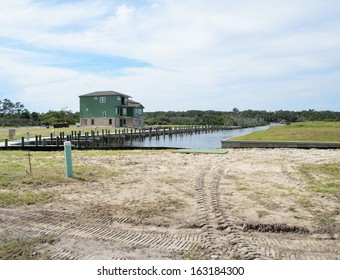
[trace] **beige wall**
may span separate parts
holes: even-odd
[[[80,125],[83,126],[106,126],[119,127],[120,123],[119,118],[111,118],[112,122],[110,125],[110,118],[81,118],[80,121]],[[127,118],[126,121],[126,127],[138,127],[143,125],[143,123],[140,118]],[[93,124],[92,122],[93,119]]]
[[[111,126],[115,127],[116,123],[116,119],[115,118],[111,118],[112,122],[112,124],[110,124],[110,118],[84,118],[80,119],[80,125],[83,126]],[[93,119],[93,123],[92,121]]]

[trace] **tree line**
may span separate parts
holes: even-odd
[[[77,112],[74,113],[66,108],[61,109],[56,111],[54,110],[50,110],[46,113],[30,112],[22,103],[18,102],[13,102],[9,99],[0,100],[0,126],[39,126],[43,125],[48,126],[55,124],[62,123],[76,124],[79,120],[79,113]]]
[[[192,110],[180,112],[171,111],[165,112],[160,111],[156,112],[146,112],[144,115],[144,123],[150,125],[191,125],[189,124],[198,125],[202,125],[206,124],[211,125],[223,125],[249,127],[267,124],[272,122],[277,123],[286,123],[308,121],[340,121],[340,112],[330,111],[316,111],[311,109],[309,110],[298,111],[280,110],[276,111],[254,110],[247,110],[241,111],[235,108],[231,111],[216,111],[210,110],[208,111]]]
[[[316,111],[312,109],[308,110],[298,111],[280,110],[276,111],[254,110],[247,110],[241,111],[235,107],[232,111],[197,110],[179,111],[168,111],[144,112],[144,121],[145,125],[221,125],[249,127],[263,125],[273,122],[278,123],[286,123],[308,121],[340,121],[340,112],[332,111]],[[13,102],[8,99],[0,100],[0,126],[8,126],[51,125],[59,123],[64,123],[75,124],[79,122],[79,112],[73,112],[66,107],[59,110],[50,110],[46,113],[30,112],[21,102]]]

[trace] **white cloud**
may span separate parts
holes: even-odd
[[[0,2],[0,35],[2,47],[0,56],[4,64],[0,68],[0,76],[8,78],[20,89],[20,98],[28,102],[33,97],[37,108],[44,111],[46,107],[63,106],[65,100],[74,111],[78,109],[78,95],[95,90],[111,89],[127,93],[143,103],[147,110],[206,109],[259,108],[269,109],[276,106],[292,106],[291,98],[299,92],[303,95],[307,92],[314,96],[327,94],[321,88],[327,84],[339,86],[335,79],[340,71],[340,21],[337,16],[340,10],[335,0],[316,1],[242,0],[225,1],[185,0],[148,1],[138,6],[132,1],[127,1],[123,4],[115,1],[78,1],[55,5],[26,0],[15,0]],[[85,51],[94,54],[125,57],[149,63],[151,66],[142,68],[129,66],[119,75],[81,71],[71,68],[53,67],[53,51],[64,51],[72,52]],[[339,105],[320,102],[320,108],[339,109]],[[306,108],[302,98],[294,107]],[[63,97],[53,102],[48,101],[58,93]],[[330,86],[326,86],[330,95],[334,94]]]

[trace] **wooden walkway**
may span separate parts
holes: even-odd
[[[7,138],[0,146],[0,150],[62,150],[65,141],[71,141],[72,147],[74,149],[110,149],[129,148],[127,144],[128,142],[137,141],[143,141],[149,138],[154,137],[158,138],[168,136],[170,137],[178,135],[208,133],[224,130],[236,129],[241,127],[219,126],[210,126],[207,125],[203,126],[167,127],[151,127],[139,129],[115,129],[111,130],[107,129],[97,130],[93,130],[90,132],[83,133],[80,131],[73,131],[68,135],[62,132],[57,136],[51,133],[50,137],[42,137],[40,134],[26,140],[23,136],[20,140],[10,141]]]

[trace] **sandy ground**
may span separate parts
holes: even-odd
[[[237,150],[230,149],[227,154],[185,154],[172,151],[134,151],[107,156],[87,156],[85,152],[80,159],[84,164],[117,170],[116,174],[108,178],[96,178],[95,182],[75,182],[53,187],[58,194],[52,203],[40,206],[34,205],[17,208],[0,208],[0,236],[30,236],[55,235],[59,239],[54,245],[44,244],[40,249],[48,258],[55,259],[273,259],[340,259],[340,196],[313,192],[308,186],[308,180],[297,168],[304,164],[319,164],[339,162],[340,150],[255,149]]]

